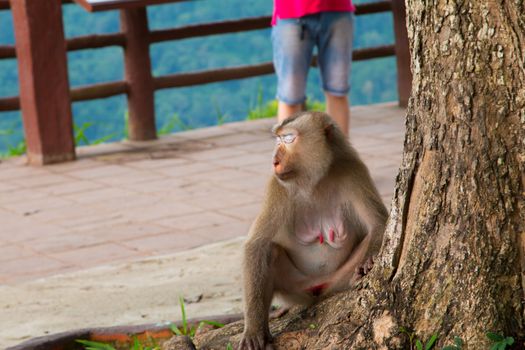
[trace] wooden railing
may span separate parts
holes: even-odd
[[[273,63],[267,62],[256,64],[152,77],[148,45],[159,42],[269,28],[270,16],[257,17],[192,25],[177,28],[149,31],[145,7],[121,9],[121,32],[108,34],[86,36],[64,39],[60,0],[46,0],[45,4],[39,1],[0,0],[0,10],[12,8],[17,46],[0,46],[0,59],[19,57],[20,80],[31,80],[19,89],[21,96],[0,98],[0,111],[10,111],[22,108],[30,163],[43,164],[75,159],[71,119],[71,102],[104,98],[125,93],[128,98],[129,122],[129,137],[133,140],[148,140],[156,138],[153,95],[155,90],[196,85],[258,76],[273,73]],[[34,60],[42,60],[42,52],[54,61],[63,61],[66,51],[100,48],[117,45],[124,48],[126,79],[122,81],[108,82],[69,89],[66,66],[56,68],[58,72],[37,71]],[[411,75],[408,65],[408,48],[406,35],[403,0],[393,0],[357,5],[356,16],[390,11],[394,13],[395,44],[354,50],[352,60],[362,60],[397,55],[399,103],[406,106],[410,90]],[[50,16],[41,16],[35,20],[47,29],[52,22],[57,33],[53,41],[54,52],[46,47],[34,18],[26,20],[33,13],[42,13],[48,11]],[[65,90],[48,96],[34,96],[44,93],[38,89],[47,88],[42,81],[53,76],[62,76],[65,82],[54,81]],[[44,121],[49,125],[50,113],[57,113],[44,104],[53,104],[62,106],[60,118],[44,129],[39,122]],[[64,43],[62,48],[56,46],[56,41]],[[313,65],[317,62],[314,56]],[[62,3],[71,3],[66,0]]]

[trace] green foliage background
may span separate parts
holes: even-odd
[[[218,123],[245,119],[251,110],[261,107],[261,100],[265,103],[274,99],[276,78],[272,75],[262,77],[184,88],[180,88],[157,91],[155,97],[157,125],[161,128],[177,117],[182,122],[175,125],[175,130],[180,130],[185,126],[193,128],[214,125]],[[244,33],[221,35],[156,44],[151,46],[152,67],[154,76],[174,73],[271,61],[272,54],[269,29]],[[266,0],[247,1],[239,0],[225,0],[220,2],[209,0],[199,0],[148,7],[148,15],[151,29],[171,28],[190,24],[255,16],[270,15],[272,10],[272,1]],[[376,103],[397,100],[395,58],[386,58],[353,63],[350,96],[353,105]],[[87,139],[91,140],[112,137],[108,140],[118,140],[124,137],[126,106],[125,95],[111,98],[75,103],[73,107],[75,125],[91,125],[83,131]],[[101,49],[77,51],[68,53],[70,86],[76,86],[123,79],[123,64],[122,49],[115,47]],[[119,11],[88,13],[76,4],[64,5],[64,26],[67,37],[115,32],[119,30]],[[354,48],[393,43],[392,14],[385,13],[355,17],[354,38]],[[0,113],[0,152],[19,144],[23,137],[22,123],[20,112]],[[1,60],[0,65],[0,97],[18,95],[18,78],[16,60]],[[14,44],[12,19],[10,11],[0,11],[0,45]],[[311,100],[323,100],[318,69],[312,69],[310,73],[307,94]],[[354,1],[360,3],[370,1]]]

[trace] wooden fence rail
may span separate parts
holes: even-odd
[[[201,71],[168,75],[153,78],[154,82],[155,90],[180,87],[185,87],[217,82],[247,78],[270,74],[274,72],[273,62],[264,62],[266,63]],[[126,81],[116,81],[95,84],[82,87],[76,87],[71,89],[71,98],[72,102],[104,98],[109,97],[130,92]],[[391,56],[395,54],[395,45],[389,45],[365,49],[358,49],[353,51],[352,60],[357,61]],[[0,112],[19,110],[20,106],[18,96],[0,99]],[[317,66],[317,57],[313,56],[312,66]]]
[[[155,77],[151,75],[149,45],[159,42],[263,29],[269,28],[270,16],[264,16],[191,25],[175,28],[149,31],[145,6],[121,9],[121,32],[97,35],[91,35],[64,39],[60,0],[46,0],[45,4],[39,1],[0,0],[0,10],[12,9],[13,13],[17,46],[0,46],[0,59],[23,58],[18,60],[20,75],[27,74],[24,80],[32,82],[21,91],[21,96],[0,98],[0,111],[12,111],[22,108],[28,148],[28,159],[30,163],[42,164],[75,159],[71,127],[71,102],[103,98],[124,94],[128,96],[130,140],[147,140],[156,138],[153,94],[155,90],[196,85],[259,76],[274,73],[273,65],[270,61],[258,64],[182,73]],[[57,100],[45,102],[62,105],[62,114],[55,126],[64,129],[59,133],[38,129],[39,122],[49,117],[44,114],[49,112],[37,97],[43,77],[49,77],[54,72],[23,71],[29,68],[34,69],[34,60],[43,60],[33,46],[38,40],[40,50],[46,50],[46,44],[55,47],[53,59],[63,60],[66,52],[70,51],[117,46],[124,48],[125,80],[71,88]],[[398,89],[400,105],[406,105],[410,89],[411,76],[408,66],[408,46],[406,36],[403,0],[392,0],[357,5],[356,16],[390,11],[394,14],[396,44],[353,50],[353,61],[396,55],[398,68]],[[48,26],[53,20],[57,34],[53,42],[43,43],[38,27]],[[50,13],[50,16],[41,16],[31,21],[26,20],[34,13]],[[69,86],[65,66],[57,68],[60,74],[66,73],[65,82]],[[64,43],[61,50],[56,41]],[[114,6],[120,1],[112,1],[110,6]],[[61,2],[70,4],[73,0],[65,0]],[[315,56],[311,65],[316,64]]]

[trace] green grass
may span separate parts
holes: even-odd
[[[98,138],[94,140],[89,140],[86,135],[86,130],[93,126],[93,123],[89,122],[85,122],[79,126],[75,125],[73,126],[74,130],[74,140],[76,145],[95,145],[103,143],[119,135],[114,133]]]
[[[246,120],[253,120],[276,117],[277,113],[277,108],[278,104],[277,100],[273,100],[268,102],[264,104],[258,105],[254,108],[249,111],[247,115]]]
[[[0,158],[7,158],[20,156],[26,153],[27,149],[27,145],[25,140],[21,140],[16,146],[8,145],[8,149],[7,152],[3,153],[0,154]]]
[[[503,350],[507,349],[507,346],[511,346],[514,342],[514,338],[512,337],[506,337],[503,335],[496,333],[491,332],[487,332],[486,335],[488,339],[492,341],[491,345],[490,350]]]
[[[160,136],[163,135],[167,135],[173,133],[176,128],[177,128],[184,131],[191,130],[194,128],[192,126],[184,122],[181,117],[177,114],[176,113],[167,119],[163,126],[158,129],[156,133]]]
[[[462,350],[463,344],[463,340],[459,337],[455,336],[457,337],[454,337],[454,345],[449,345],[444,347],[442,350]]]
[[[198,323],[199,324],[189,325],[185,308],[184,298],[181,295],[179,298],[179,303],[181,311],[181,326],[179,327],[173,323],[169,325],[170,330],[177,336],[186,336],[193,338],[198,330],[205,325],[210,325],[216,328],[221,328],[225,325],[216,321],[203,320]],[[161,349],[153,337],[141,342],[136,336],[132,336],[132,344],[124,348],[131,350],[159,350]],[[117,350],[114,346],[108,343],[77,339],[76,342],[77,342],[83,345],[85,350]]]
[[[409,350],[429,350],[433,349],[435,345],[438,338],[437,334],[432,335],[428,341],[424,345],[421,340],[417,338],[415,332],[409,330],[401,326],[400,332],[408,337],[409,341]],[[505,336],[497,333],[491,332],[487,332],[486,336],[491,342],[489,350],[505,350],[514,344],[514,338],[509,336]],[[462,350],[464,344],[463,340],[459,337],[455,336],[453,345],[448,345],[443,347],[442,350]]]
[[[410,350],[431,350],[434,346],[438,338],[438,334],[433,334],[425,343],[416,337],[416,333],[404,327],[400,327],[400,332],[408,337],[409,341]]]
[[[92,341],[77,339],[76,342],[81,344],[83,345],[85,350],[115,350],[115,349],[112,345],[105,343],[100,342]]]
[[[27,147],[25,140],[23,140],[14,145],[9,143],[6,145],[7,149],[5,152],[0,152],[0,158],[7,158],[14,157],[22,155],[26,153]],[[0,137],[8,137],[14,135],[16,131],[16,127],[14,124],[4,129],[0,129]]]
[[[151,338],[146,341],[141,341],[134,335],[132,342],[129,347],[129,350],[160,350],[161,348],[153,338]],[[77,340],[75,341],[83,345],[85,350],[118,350],[112,345],[107,343],[85,340]]]
[[[253,109],[249,110],[247,115],[246,120],[254,120],[274,117],[277,115],[278,105],[278,100],[273,100],[265,103],[258,103]],[[305,108],[309,111],[325,111],[325,104],[319,101],[314,100],[312,101],[308,100]]]
[[[224,327],[224,324],[218,322],[206,320],[201,321],[196,325],[190,326],[187,320],[184,301],[184,299],[181,295],[179,298],[179,303],[181,310],[182,325],[179,328],[177,325],[173,324],[170,325],[170,328],[173,333],[180,336],[184,335],[193,338],[198,330],[205,325],[210,325],[216,328],[220,328]]]
[[[277,107],[278,105],[277,100],[267,101],[269,102],[263,102],[263,90],[261,85],[258,86],[257,94],[255,100],[255,105],[251,106],[248,110],[246,120],[254,120],[275,117],[277,114]]]

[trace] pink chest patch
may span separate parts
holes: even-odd
[[[309,208],[300,210],[296,214],[294,229],[294,234],[299,243],[304,245],[319,244],[327,244],[336,249],[342,247],[347,237],[340,208]]]
[[[335,243],[335,230],[332,228],[330,228],[328,232],[328,242],[333,243]],[[318,237],[319,243],[322,244],[324,243],[325,239],[323,232],[319,232]]]
[[[304,245],[308,245],[316,243],[319,244],[327,244],[334,248],[339,248],[343,245],[343,241],[347,240],[347,235],[344,229],[342,222],[329,222],[325,223],[299,223],[295,229],[295,236],[299,243]]]

